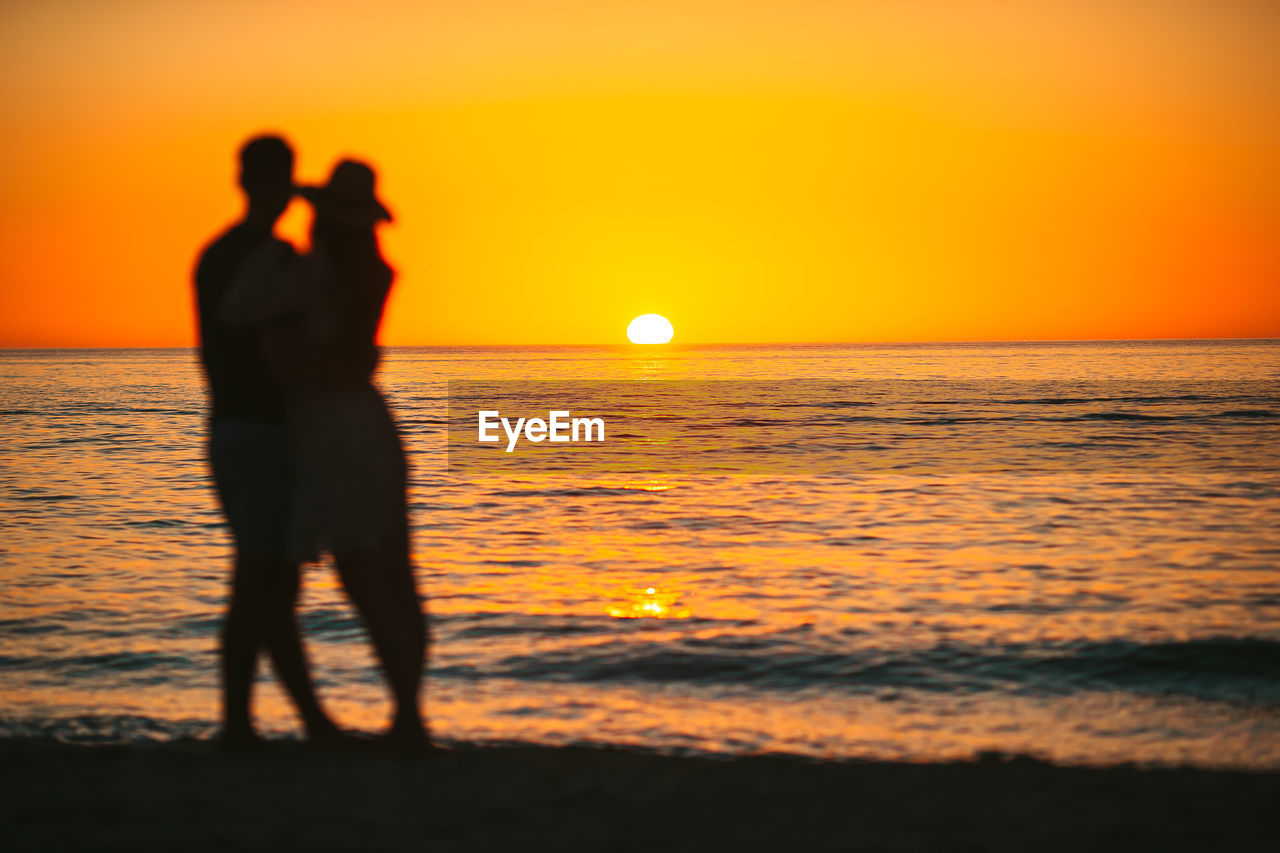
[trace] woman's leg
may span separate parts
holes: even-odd
[[[397,554],[399,548],[383,547],[336,554],[335,559],[343,584],[354,604],[365,620],[376,651],[394,695],[395,712],[391,733],[395,737],[411,741],[425,740],[425,733],[419,706],[419,697],[424,659],[424,638],[420,629],[423,623],[413,584],[411,569]],[[406,590],[413,594],[411,603],[405,599]],[[411,608],[419,612],[415,620]]]
[[[398,542],[390,556],[388,566],[393,596],[399,607],[402,629],[415,661],[415,670],[420,684],[425,674],[428,643],[428,626],[421,596],[418,591],[412,563],[407,525],[398,538]]]

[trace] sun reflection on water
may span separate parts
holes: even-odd
[[[663,492],[671,489],[675,486],[668,481],[662,480],[631,480],[625,482],[621,487],[625,489],[649,492]]]
[[[663,591],[655,587],[649,587],[629,593],[627,601],[609,605],[605,610],[611,617],[628,619],[645,618],[666,618],[682,619],[690,617],[690,610],[677,606],[680,597],[678,592]]]

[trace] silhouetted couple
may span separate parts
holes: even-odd
[[[389,737],[414,746],[427,742],[418,702],[426,655],[426,625],[411,566],[407,516],[405,458],[395,425],[371,377],[380,357],[375,338],[394,273],[381,256],[374,227],[392,217],[375,196],[375,175],[367,165],[347,159],[336,165],[325,187],[295,187],[292,148],[278,136],[261,136],[241,148],[239,184],[247,200],[246,214],[205,248],[195,274],[202,357],[212,399],[208,450],[216,489],[234,539],[235,559],[230,601],[222,636],[223,736],[230,746],[255,740],[249,704],[258,656],[264,649],[303,719],[309,739],[325,741],[344,737],[317,701],[296,618],[300,564],[331,553],[346,591],[364,619],[396,703]],[[303,255],[274,235],[275,224],[297,194],[314,208],[310,251]]]

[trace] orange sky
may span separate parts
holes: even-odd
[[[278,128],[298,145],[300,178],[320,181],[336,156],[353,152],[375,161],[397,222],[383,231],[384,250],[400,274],[382,338],[385,343],[619,343],[632,316],[655,311],[673,320],[678,342],[838,341],[1280,336],[1280,5],[1265,0],[1012,2],[949,0],[878,2],[709,0],[377,2],[360,3],[136,2],[7,2],[0,10],[0,346],[185,345],[193,342],[189,274],[197,248],[238,211],[232,156],[248,133]],[[301,240],[307,217],[300,204],[289,213],[284,231]]]

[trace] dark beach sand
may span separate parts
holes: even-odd
[[[204,742],[146,747],[69,746],[46,742],[0,742],[0,831],[4,850],[110,849],[505,850],[929,850],[962,851],[1226,850],[1279,849],[1280,775],[1207,771],[1063,768],[1028,759],[945,764],[815,763],[783,758],[677,758],[617,750],[574,748],[457,748],[422,757],[310,751],[296,744],[274,744],[259,754],[228,757]]]

